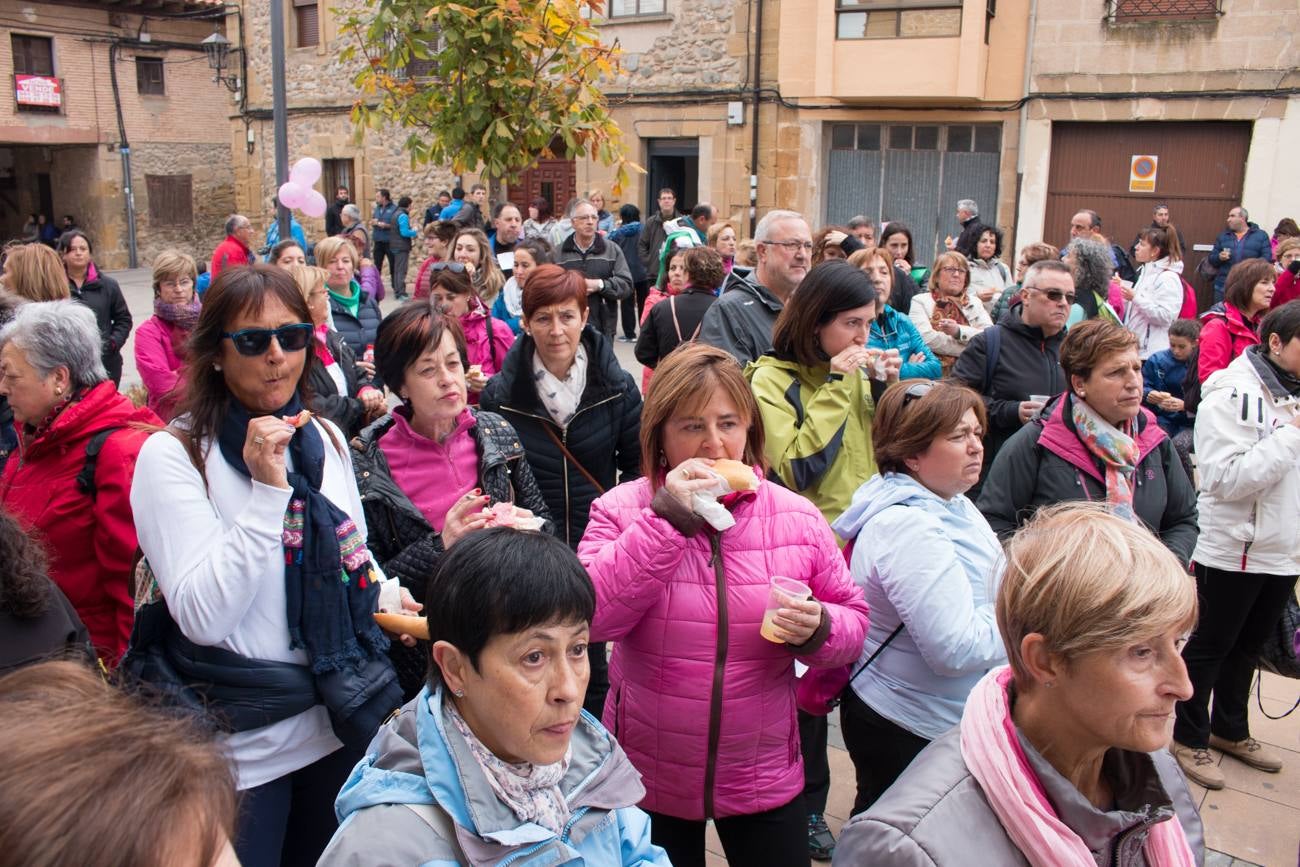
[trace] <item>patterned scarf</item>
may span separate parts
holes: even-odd
[[[306,648],[314,674],[350,669],[368,658],[385,659],[388,642],[370,614],[376,610],[379,589],[368,550],[353,520],[321,493],[325,458],[323,439],[313,422],[295,431],[288,448],[294,469],[286,475],[293,492],[284,517],[282,537],[285,559],[285,589],[290,648]],[[232,399],[218,435],[220,451],[229,465],[246,477],[252,477],[242,455],[250,417],[245,407]],[[270,415],[278,417],[297,415],[303,407],[297,394],[290,402]]]
[[[154,301],[154,313],[160,319],[186,331],[192,330],[198,321],[201,310],[201,299],[196,293],[190,302],[186,304],[175,304],[164,302],[157,296]]]
[[[934,310],[931,317],[931,326],[939,331],[939,323],[945,319],[951,319],[961,326],[969,326],[969,321],[962,308],[961,301],[966,297],[963,291],[963,296],[953,297],[937,291],[931,293],[934,301]],[[948,374],[955,365],[958,356],[949,356],[938,354],[944,376]]]
[[[1132,483],[1139,455],[1134,437],[1136,426],[1134,421],[1124,422],[1124,429],[1116,428],[1100,416],[1083,400],[1072,397],[1070,401],[1072,408],[1072,419],[1079,437],[1093,455],[1102,460],[1106,468],[1107,502],[1118,516],[1137,523],[1137,518],[1133,509],[1133,492]]]
[[[446,715],[464,738],[471,753],[483,771],[491,789],[520,821],[535,823],[557,834],[561,833],[571,814],[567,801],[559,785],[568,769],[572,756],[571,744],[561,761],[546,766],[526,762],[517,764],[506,762],[491,752],[473,733],[452,701],[446,699],[443,703]]]
[[[547,412],[562,429],[566,427],[576,413],[586,386],[588,361],[584,346],[580,344],[573,362],[564,379],[558,378],[545,367],[538,353],[534,352],[532,364],[535,388]]]

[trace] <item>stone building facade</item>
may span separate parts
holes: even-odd
[[[447,167],[427,166],[414,169],[403,147],[408,132],[387,127],[369,131],[359,140],[349,114],[357,94],[353,81],[361,61],[343,62],[338,58],[350,34],[341,33],[338,23],[349,9],[370,6],[361,0],[311,0],[314,5],[298,0],[271,0],[284,3],[286,34],[286,91],[290,164],[305,156],[321,160],[326,171],[316,188],[332,203],[337,183],[347,186],[368,220],[377,189],[387,188],[395,201],[404,194],[413,197],[412,218],[416,220],[440,190],[453,188],[458,180]],[[275,178],[270,41],[270,4],[266,2],[240,2],[243,19],[242,41],[248,46],[248,97],[242,113],[231,116],[227,161],[233,160],[238,208],[252,219],[260,235],[273,219],[271,200],[283,178]],[[312,243],[324,235],[324,221],[296,214]],[[465,184],[477,179],[466,175]]]
[[[191,17],[215,9],[210,0],[168,0],[164,3],[141,3],[43,2],[0,0],[0,69],[11,90],[0,102],[0,239],[18,238],[29,213],[44,212],[53,219],[70,213],[94,241],[96,262],[108,269],[125,267],[129,260],[127,195],[121,149],[123,128],[130,151],[138,262],[144,266],[162,249],[177,248],[205,259],[222,236],[222,225],[234,206],[234,181],[225,134],[232,105],[227,89],[214,82],[200,44],[223,20]],[[19,79],[33,73],[38,81],[58,81],[58,106],[32,106],[19,93]],[[110,57],[117,73],[118,99],[114,99]]]

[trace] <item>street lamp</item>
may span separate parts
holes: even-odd
[[[231,50],[229,41],[220,32],[215,32],[201,42],[207,58],[209,66],[214,72],[214,82],[223,83],[233,93],[239,90],[240,82],[239,77],[234,75],[227,76],[223,75]]]

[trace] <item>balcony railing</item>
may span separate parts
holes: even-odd
[[[1222,0],[1107,0],[1107,17],[1112,22],[1163,20],[1183,21],[1216,20],[1222,13]]]

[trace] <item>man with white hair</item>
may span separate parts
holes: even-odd
[[[947,249],[954,249],[960,246],[963,238],[966,234],[973,231],[974,227],[981,224],[979,217],[979,208],[977,202],[972,199],[962,199],[957,202],[956,209],[956,217],[962,228],[956,240],[951,235],[944,240]],[[973,249],[974,245],[970,245],[961,249]]]
[[[787,210],[772,210],[758,222],[754,237],[758,262],[753,270],[743,275],[733,271],[724,286],[722,297],[708,310],[702,322],[699,340],[730,352],[743,366],[772,349],[772,333],[777,317],[811,267],[812,241],[809,225],[799,213]]]

